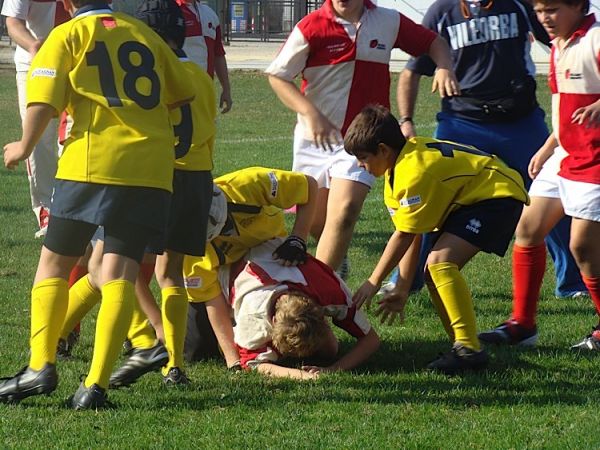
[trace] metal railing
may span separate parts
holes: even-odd
[[[226,0],[224,12],[226,16],[222,25],[225,40],[249,40],[272,41],[284,40],[289,34],[297,22],[303,17],[316,9],[322,4],[322,0]]]

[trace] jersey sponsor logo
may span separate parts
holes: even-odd
[[[406,207],[408,207],[419,204],[422,202],[421,197],[420,195],[414,195],[416,196],[407,197],[400,200],[400,205]]]
[[[186,288],[197,288],[201,287],[202,283],[202,279],[200,277],[186,278],[188,277],[184,278],[184,284]]]
[[[55,78],[56,76],[56,71],[55,69],[45,68],[37,68],[32,71],[31,76],[32,79],[38,77],[42,77]]]
[[[386,49],[386,45],[382,43],[378,43],[380,42],[376,39],[374,39],[370,41],[370,48],[372,48],[381,50],[385,50]]]
[[[565,79],[575,80],[579,80],[583,79],[583,74],[581,73],[574,73],[569,70],[571,69],[567,69],[565,72]]]
[[[274,172],[269,172],[268,174],[270,181],[271,184],[270,193],[272,197],[276,197],[278,192],[278,184],[279,186],[278,180]]]
[[[345,50],[347,46],[347,42],[339,42],[341,43],[336,43],[330,44],[326,46],[326,50],[331,54],[337,53],[341,52]]]
[[[469,231],[473,232],[475,234],[479,234],[482,225],[480,221],[478,219],[474,218],[469,221],[465,228]]]
[[[451,46],[453,50],[493,41],[509,39],[515,38],[519,36],[519,30],[517,13],[511,13],[475,18],[458,24],[452,25],[447,27]]]

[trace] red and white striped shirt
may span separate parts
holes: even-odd
[[[370,332],[371,326],[365,314],[352,304],[352,294],[340,278],[326,265],[310,256],[305,264],[295,267],[284,267],[272,258],[272,253],[283,240],[275,239],[254,248],[247,254],[248,262],[237,270],[233,269],[233,277],[239,271],[229,292],[229,298],[233,308],[236,325],[234,329],[234,340],[240,353],[240,360],[243,368],[252,367],[262,362],[275,362],[280,356],[271,344],[272,326],[272,316],[275,304],[280,296],[290,291],[303,293],[323,307],[325,315],[331,317],[334,324],[358,339]]]
[[[294,28],[276,58],[266,70],[268,74],[290,81],[302,72],[302,93],[344,134],[352,119],[368,104],[379,104],[390,108],[389,96],[390,82],[389,64],[392,48],[399,48],[412,55],[418,56],[427,52],[437,34],[415,23],[407,17],[395,10],[375,6],[370,0],[365,0],[365,9],[359,22],[355,24],[336,16],[330,0],[326,0],[322,7],[303,18]],[[310,140],[313,133],[299,114],[298,123],[305,138]]]
[[[186,26],[186,38],[184,44],[183,49],[187,56],[194,62],[202,67],[212,77],[214,77],[215,63],[215,58],[226,54],[222,42],[221,30],[219,20],[217,15],[210,7],[195,0],[188,2],[184,0],[177,0],[184,17]]]
[[[582,125],[571,123],[573,112],[577,109],[591,104],[600,99],[600,23],[596,22],[594,14],[590,14],[584,20],[579,29],[575,31],[560,51],[555,42],[552,46],[549,77],[549,83],[552,94],[552,119],[554,132],[560,144],[569,153],[562,161],[559,175],[569,180],[600,184],[600,128],[588,127],[586,123]]]

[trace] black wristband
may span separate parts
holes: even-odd
[[[413,120],[412,117],[408,116],[400,118],[399,123],[401,125],[406,122],[411,122],[412,124]]]

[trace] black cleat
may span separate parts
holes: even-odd
[[[49,394],[56,389],[58,381],[58,377],[55,365],[48,363],[41,370],[35,371],[28,367],[24,368],[14,376],[0,379],[0,402],[17,402],[28,397],[41,394]]]
[[[71,407],[76,410],[80,410],[99,409],[108,406],[106,390],[95,384],[89,387],[85,387],[84,382],[82,382],[76,392],[69,400]]]
[[[149,372],[154,371],[159,369],[167,363],[169,358],[168,353],[164,346],[160,342],[148,349],[140,349],[133,348],[122,366],[113,372],[110,378],[109,387],[112,388],[126,387],[136,382],[140,377]]]
[[[487,366],[489,359],[485,350],[477,351],[471,349],[457,342],[449,352],[440,355],[439,358],[428,364],[427,369],[441,372],[447,375],[452,375],[469,370],[474,371],[483,369]]]
[[[180,386],[189,385],[190,381],[185,374],[179,367],[173,367],[168,371],[167,375],[163,377],[163,381],[167,387],[175,386]]]
[[[71,357],[73,349],[79,339],[79,333],[73,330],[69,334],[66,339],[59,339],[57,350],[57,357],[63,359],[67,359]]]
[[[524,347],[534,347],[537,342],[538,336],[536,327],[528,328],[524,327],[514,320],[512,319],[501,324],[494,329],[477,334],[480,341],[490,344],[503,345],[512,345]]]

